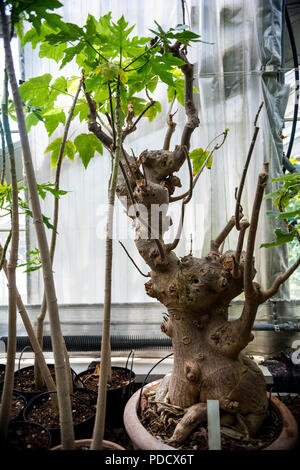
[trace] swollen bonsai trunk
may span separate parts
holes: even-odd
[[[30,148],[25,123],[21,100],[15,74],[10,45],[10,39],[6,14],[3,0],[1,0],[0,6],[5,52],[6,67],[12,91],[23,154],[23,159],[28,185],[38,243],[43,267],[44,282],[50,321],[52,342],[54,355],[61,428],[62,444],[64,449],[74,449],[74,434],[71,405],[69,391],[68,377],[64,359],[64,350],[61,330],[51,262],[49,250],[41,212]]]

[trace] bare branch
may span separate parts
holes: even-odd
[[[155,41],[151,46],[151,47],[138,56],[136,57],[128,64],[123,68],[123,71],[125,71],[135,62],[142,57],[148,53],[155,47],[157,47],[160,41]],[[131,68],[130,70],[127,71],[131,71]]]
[[[185,76],[184,93],[185,113],[186,111],[187,121],[184,128],[181,139],[181,145],[186,145],[189,149],[190,143],[190,139],[192,134],[196,127],[198,127],[200,122],[198,116],[197,110],[194,103],[193,94],[193,84],[194,80],[193,71],[193,64],[188,63],[181,67],[180,67]]]
[[[168,127],[165,137],[163,146],[163,150],[169,150],[171,141],[171,138],[174,132],[175,132],[176,124],[177,123],[173,122],[173,115],[171,114],[168,115],[167,123]]]
[[[223,136],[223,140],[220,144],[216,144],[205,160],[203,164],[194,178],[193,184],[193,188],[194,188],[199,178],[203,171],[213,154],[215,150],[218,150],[224,143],[228,134],[229,133],[226,129],[223,133],[215,137],[212,142],[209,143],[204,152],[206,152],[206,151],[213,141],[221,135]],[[189,194],[189,190],[183,194],[178,196],[170,197],[169,202],[175,202],[184,198]]]
[[[171,138],[174,132],[176,127],[176,123],[173,122],[173,116],[176,114],[177,110],[175,113],[171,114],[172,109],[176,98],[176,92],[175,90],[174,96],[169,109],[166,121],[167,121],[168,129],[165,137],[163,146],[163,150],[169,150],[170,146]]]
[[[254,122],[254,126],[258,125],[257,124],[257,121],[261,110],[264,104],[264,102],[262,101],[258,109]]]
[[[183,146],[183,147],[188,165],[189,173],[189,181],[190,185],[188,193],[188,195],[184,200],[184,204],[186,204],[191,200],[193,193],[193,172],[191,162],[189,156],[188,151],[186,146]]]
[[[4,246],[2,250],[2,246],[1,249],[2,253],[0,263],[0,271],[2,270],[6,257],[6,253],[10,242],[12,237],[12,230],[10,230]]]
[[[113,143],[113,139],[105,133],[103,132],[101,127],[97,122],[97,107],[96,103],[91,97],[89,92],[86,92],[86,87],[83,78],[83,82],[82,85],[90,112],[88,116],[89,119],[88,126],[89,131],[94,133],[96,136],[103,144],[108,150],[110,150]]]
[[[250,225],[248,221],[243,219],[240,223],[240,229],[237,247],[234,256],[234,264],[233,268],[232,273],[233,278],[236,279],[240,276],[240,270],[239,268],[240,258],[243,247],[244,238],[246,230]]]
[[[185,205],[184,200],[182,203],[181,210],[181,214],[179,224],[176,235],[174,241],[166,246],[167,251],[171,251],[175,249],[177,246],[180,240],[183,226],[184,219]]]
[[[252,268],[254,248],[258,222],[260,209],[263,197],[264,190],[268,179],[267,166],[265,163],[265,171],[266,172],[259,174],[256,193],[253,205],[248,238],[245,261],[244,266],[244,288],[246,301],[253,296],[254,290],[252,279]]]
[[[275,280],[270,288],[264,291],[260,291],[261,298],[260,299],[260,303],[264,302],[276,294],[279,288],[296,270],[300,265],[300,256],[295,263],[283,274],[279,275]]]
[[[150,277],[150,276],[148,273],[147,275],[142,272],[133,259],[128,252],[124,245],[120,240],[119,242],[120,244],[126,253],[129,258],[132,262],[141,275],[145,277]]]
[[[109,94],[110,112],[111,124],[110,122],[113,134],[113,144],[115,150],[116,142],[116,132],[114,118],[114,113],[112,99],[112,93],[110,83],[109,79],[107,83],[108,87]]]
[[[235,218],[233,215],[232,217],[221,232],[216,239],[211,241],[211,251],[217,252],[218,251],[220,246],[225,240],[233,228],[235,224]]]
[[[138,123],[145,114],[156,102],[157,101],[151,101],[148,105],[142,112],[138,117],[132,124],[129,128],[128,126],[124,131],[123,129],[122,137],[123,143],[127,136],[136,130],[136,127]]]
[[[255,127],[251,143],[248,152],[245,165],[243,171],[242,176],[238,190],[236,194],[236,208],[235,212],[236,218],[236,226],[237,230],[240,230],[240,226],[238,216],[239,211],[241,206],[240,205],[243,189],[248,168],[252,155],[255,144],[259,130],[259,127],[256,125],[259,114],[263,106],[264,102],[263,101],[260,105],[254,121],[254,127]]]
[[[146,173],[143,161],[141,159],[141,163],[143,170],[143,174],[146,186],[147,186],[148,182],[147,181]]]
[[[193,192],[193,176],[191,163],[188,152],[186,146],[183,146],[183,147],[186,157],[188,164],[190,179],[190,187],[186,198],[183,200],[181,210],[181,215],[179,225],[177,231],[176,237],[172,243],[167,245],[167,251],[171,251],[175,249],[177,246],[179,242],[181,237],[184,220],[185,205],[191,200]]]
[[[4,130],[2,124],[1,115],[0,118],[0,131],[1,137],[2,155],[2,168],[0,184],[3,185],[5,177],[6,168],[6,164],[5,145],[5,139]]]

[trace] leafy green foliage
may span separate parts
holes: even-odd
[[[60,199],[60,196],[67,194],[67,191],[63,190],[58,190],[54,187],[56,186],[55,183],[43,183],[41,184],[37,184],[38,193],[43,200],[46,198],[47,192],[51,193],[55,198]]]
[[[127,113],[127,108],[129,101],[133,103],[135,114],[139,115],[148,104],[148,100],[135,94],[146,90],[153,93],[159,80],[169,86],[169,99],[173,99],[174,91],[179,102],[183,105],[183,78],[176,73],[185,62],[169,53],[167,46],[162,53],[162,45],[168,46],[173,41],[179,40],[186,45],[199,39],[198,35],[187,30],[185,25],[180,25],[165,32],[157,23],[156,41],[150,45],[151,37],[138,37],[132,35],[134,25],[130,26],[123,16],[115,23],[110,12],[98,19],[89,14],[86,23],[82,28],[72,23],[64,23],[64,26],[43,21],[38,31],[34,28],[26,33],[22,40],[24,44],[30,40],[35,47],[40,36],[40,58],[48,57],[58,62],[62,68],[71,61],[75,60],[79,68],[84,68],[86,90],[97,103],[100,113],[105,113],[109,111],[108,80],[111,86],[113,100],[115,93],[117,79],[121,81],[121,95],[123,115],[123,121]],[[47,89],[50,85],[48,74],[35,81],[29,81],[21,87],[22,97],[27,104],[43,107],[47,98]],[[59,123],[63,121],[62,113],[57,111],[52,114],[48,111],[40,113],[50,135]],[[87,118],[88,110],[81,99],[76,106],[74,116],[79,114],[81,122]],[[151,121],[162,108],[158,103],[143,115]],[[38,122],[37,115],[28,118],[28,128]],[[41,102],[38,98],[40,89],[42,91]],[[29,87],[35,87],[35,91],[28,91]],[[142,110],[140,104],[146,105]]]
[[[47,3],[43,0],[11,0],[6,3],[10,9],[10,15],[12,20],[12,24],[17,27],[18,34],[21,35],[23,30],[22,25],[20,22],[21,20],[25,20],[32,23],[38,33],[41,27],[41,23],[42,19],[48,20],[48,23],[54,27],[60,27],[62,23],[61,16],[55,13],[49,13],[48,10],[53,10],[58,8],[62,6],[61,2],[57,0],[47,0]]]
[[[85,168],[87,168],[89,162],[94,155],[96,151],[101,154],[103,153],[103,148],[101,143],[94,134],[80,134],[74,139],[74,143],[79,154],[79,156]]]
[[[275,229],[275,238],[272,242],[263,244],[260,246],[266,248],[280,245],[291,242],[295,239],[299,240],[300,234],[300,173],[294,173],[292,174],[288,173],[279,178],[274,178],[270,181],[280,183],[280,187],[276,190],[266,195],[263,199],[273,199],[273,205],[279,210],[268,211],[267,215],[275,218],[275,220],[284,220],[287,227],[287,232],[280,229]]]
[[[67,80],[63,76],[58,78],[52,82],[52,78],[51,74],[43,74],[45,75],[31,78],[20,86],[20,92],[24,105],[24,109],[27,113],[25,121],[27,130],[28,133],[33,125],[34,126],[41,121],[43,122],[49,136],[55,131],[60,123],[65,124],[66,118],[64,110],[60,107],[56,107],[56,101],[60,94],[67,94]]]
[[[50,155],[51,163],[51,168],[55,168],[57,164],[61,147],[63,137],[58,137],[49,144],[45,151],[45,153],[47,153],[51,152],[51,157]],[[65,148],[63,154],[63,159],[66,155],[73,162],[74,158],[76,151],[76,147],[72,141],[68,140],[67,139],[65,146]]]
[[[167,85],[169,102],[175,97],[184,106],[184,80],[180,67],[186,63],[171,53],[168,47],[176,40],[187,46],[192,42],[200,41],[200,36],[188,30],[186,25],[179,25],[165,32],[157,22],[157,31],[151,30],[157,36],[154,40],[150,37],[133,36],[134,25],[130,25],[123,16],[114,23],[111,12],[97,19],[89,14],[83,28],[70,22],[64,23],[59,15],[52,14],[48,16],[47,7],[35,14],[40,15],[41,21],[38,27],[30,16],[33,28],[25,33],[19,32],[23,46],[30,41],[33,48],[39,44],[39,57],[55,60],[61,69],[74,60],[78,66],[78,77],[84,69],[85,90],[96,103],[98,114],[106,114],[111,112],[110,99],[115,110],[116,83],[120,79],[121,113],[122,125],[125,125],[125,119],[128,112],[128,105],[132,106],[136,117],[141,115],[151,122],[162,109],[161,104],[157,101],[145,111],[152,99],[148,93],[154,93],[159,81]],[[60,124],[65,124],[66,120],[65,110],[59,101],[62,96],[74,95],[78,86],[79,77],[66,78],[62,76],[54,80],[49,73],[30,79],[19,87],[26,114],[27,131],[42,121],[50,137]],[[77,152],[86,169],[96,150],[102,154],[102,146],[95,136],[90,134],[80,134],[72,141],[68,140],[63,154],[73,160]],[[89,109],[84,95],[77,100],[72,120],[79,116],[80,123],[88,120]],[[51,167],[56,167],[62,139],[58,137],[47,146],[46,153],[51,151]],[[39,0],[34,10],[32,1],[28,0],[28,6],[25,16],[28,20],[30,8],[36,13],[41,4]],[[56,3],[54,0],[48,4],[50,10],[55,8]],[[200,160],[199,154],[195,159],[196,167]]]
[[[12,208],[12,186],[8,185],[5,181],[0,187],[0,203],[1,217],[7,217],[11,220]],[[48,183],[37,184],[38,192],[42,199],[45,199],[47,192],[58,198],[63,195],[67,194],[67,191],[54,189],[56,184]],[[28,188],[21,185],[17,186],[19,191],[18,198],[19,212],[25,214],[29,217],[33,218],[33,215],[28,203],[28,202],[21,197],[22,191],[28,191]],[[50,223],[50,218],[42,214],[42,219],[47,228],[54,230],[54,226]]]
[[[203,148],[198,148],[189,153],[189,155],[193,163],[193,174],[196,175],[199,171],[208,157],[210,153],[208,150],[204,150]],[[211,157],[206,164],[206,168],[210,169],[212,165],[212,155]]]
[[[17,268],[18,267],[22,267],[27,266],[27,269],[23,272],[25,273],[32,272],[38,270],[42,267],[42,262],[40,256],[40,252],[38,248],[36,248],[33,250],[28,252],[27,255],[32,259],[29,259],[26,263],[18,264]]]
[[[50,82],[52,78],[51,74],[48,73],[41,76],[34,77],[24,83],[20,87],[20,93],[23,101],[31,106],[35,106],[39,107],[46,103],[48,99],[50,92],[49,88]]]

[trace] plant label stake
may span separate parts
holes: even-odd
[[[208,432],[208,446],[209,450],[221,450],[220,422],[219,404],[219,400],[207,400],[207,410]]]

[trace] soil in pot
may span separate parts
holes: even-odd
[[[31,422],[36,422],[42,425],[49,430],[52,440],[52,444],[56,445],[60,443],[60,438],[59,415],[51,405],[53,393],[46,392],[35,397],[28,403],[24,411],[24,420]],[[72,406],[75,437],[77,440],[85,437],[90,437],[94,423],[97,397],[96,393],[82,389],[74,389],[71,399]]]
[[[106,421],[109,423],[116,425],[121,425],[123,422],[123,414],[126,403],[130,397],[132,386],[135,380],[135,374],[127,368],[117,367],[112,367],[112,382],[107,385],[107,398]],[[88,370],[82,372],[77,376],[77,380],[75,379],[76,386],[81,386],[92,390],[96,392],[98,391],[98,386],[100,370],[100,364],[96,363],[95,367],[89,367]]]
[[[4,364],[0,364],[0,386],[2,389],[3,385],[5,373],[5,370],[6,366]]]
[[[29,366],[20,369],[15,372],[14,384],[14,388],[19,391],[23,393],[26,397],[30,399],[39,394],[48,390],[46,387],[41,390],[37,390],[35,387],[34,366]],[[55,369],[53,364],[48,364],[49,369],[52,377],[55,383]],[[74,376],[74,371],[72,371],[72,375]]]
[[[112,367],[112,382],[109,384],[107,384],[107,389],[110,390],[117,389],[128,385],[135,381],[135,374],[128,369],[119,367]],[[100,364],[96,364],[94,367],[88,368],[89,369],[78,374],[79,379],[75,379],[75,383],[78,387],[82,384],[87,388],[97,391],[98,390],[98,386],[100,370]]]
[[[13,391],[11,407],[10,419],[13,420],[22,420],[22,414],[27,402],[26,398],[19,393],[15,391]],[[1,403],[1,399],[2,393],[1,391],[0,401]]]
[[[7,444],[8,450],[15,450],[19,451],[30,450],[46,450],[50,448],[51,442],[51,438],[49,433],[47,429],[40,425],[36,423],[32,423],[21,421],[22,422],[16,421],[10,423],[9,427],[8,432]]]
[[[177,424],[184,414],[184,410],[177,407],[155,403],[153,399],[155,393],[151,390],[143,395],[141,423],[147,430],[151,434],[167,445],[169,445],[168,441],[171,437]],[[275,406],[270,402],[268,413],[262,426],[258,434],[255,439],[246,439],[243,434],[229,428],[225,428],[221,429],[221,446],[222,450],[258,450],[268,446],[277,439],[281,432],[282,426],[282,419]],[[179,450],[208,450],[208,431],[207,426],[199,425],[183,444],[172,444],[172,446]]]
[[[282,395],[281,397],[280,395],[280,400],[287,406],[295,418],[296,419],[299,431],[299,436],[300,434],[300,395],[296,396],[288,395]],[[298,440],[298,443],[296,449],[300,451],[300,440]]]

